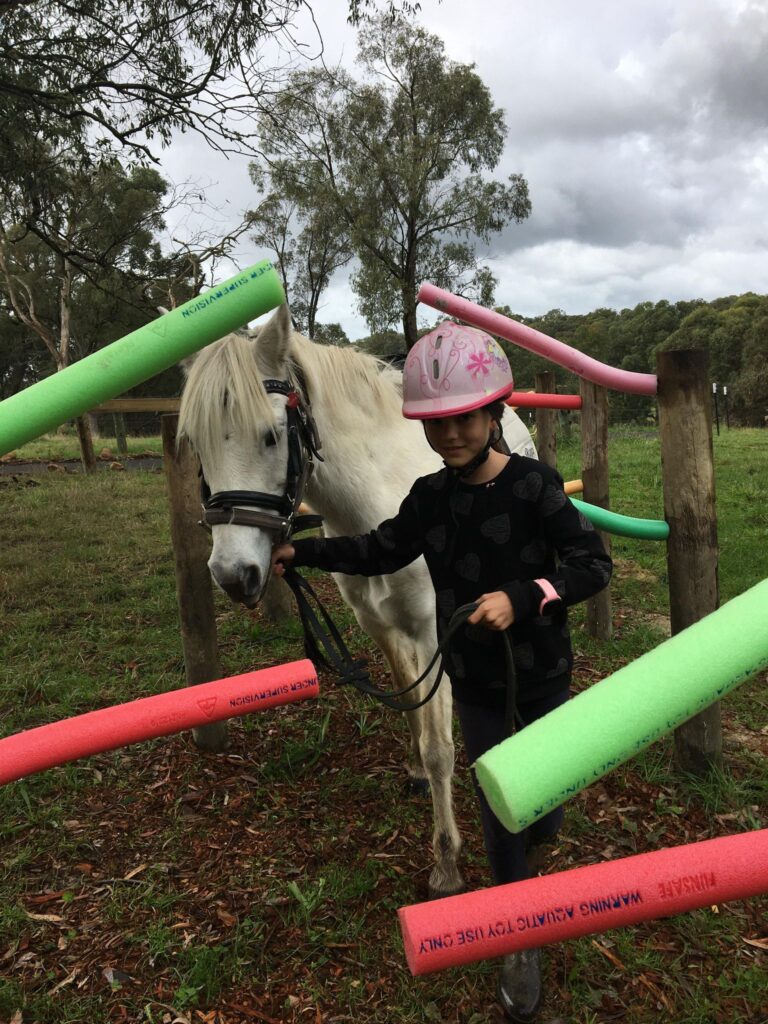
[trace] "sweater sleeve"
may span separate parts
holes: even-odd
[[[300,539],[293,542],[296,554],[292,564],[296,566],[306,566],[349,575],[376,576],[395,572],[409,564],[422,554],[422,544],[417,501],[412,490],[403,501],[397,514],[369,533],[356,536],[344,536]]]
[[[542,575],[554,588],[566,607],[585,600],[602,590],[610,581],[613,565],[598,533],[586,517],[578,511],[564,492],[562,477],[553,469],[545,477],[537,502],[546,542],[557,554],[558,564],[554,573]],[[521,621],[537,615],[543,593],[534,581],[517,580],[500,587],[512,600],[516,621]]]

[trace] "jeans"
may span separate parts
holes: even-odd
[[[498,885],[530,878],[525,852],[528,847],[554,838],[561,827],[564,815],[562,807],[558,807],[520,833],[510,833],[495,816],[478,784],[473,769],[472,774],[474,787],[479,799],[485,845],[494,883]],[[464,704],[455,701],[454,706],[459,720],[468,759],[471,765],[484,753],[507,738],[503,712],[483,707]],[[567,701],[570,692],[566,689],[547,697],[519,704],[518,712],[523,721],[528,725]]]

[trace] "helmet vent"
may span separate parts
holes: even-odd
[[[440,370],[439,363],[437,359],[433,359],[432,370],[433,368],[433,376],[435,380],[438,380],[440,375]]]
[[[442,335],[438,335],[435,340],[434,346],[435,350],[439,350],[441,346],[442,340],[443,340]]]

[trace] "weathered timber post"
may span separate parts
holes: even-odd
[[[177,597],[187,685],[194,685],[223,678],[219,656],[211,580],[207,564],[209,545],[205,532],[198,526],[200,501],[198,492],[197,461],[185,439],[177,446],[178,414],[164,414],[161,419],[164,465],[169,497],[172,547],[174,552]],[[222,752],[227,746],[227,722],[221,721],[192,730],[195,742],[200,748],[214,752]]]
[[[708,375],[708,354],[702,350],[659,352],[657,358],[659,422],[665,518],[670,527],[667,550],[671,629],[673,636],[718,608],[719,603],[717,534],[712,427],[712,405]],[[680,768],[700,776],[722,761],[722,731],[719,701],[679,727],[675,732],[675,755]]]
[[[85,472],[90,473],[95,472],[97,468],[97,464],[94,449],[90,423],[86,414],[75,418],[75,424],[80,444],[81,460]]]
[[[117,451],[121,454],[127,454],[128,452],[125,421],[125,417],[123,413],[114,413],[113,418]]]
[[[557,410],[553,409],[537,408],[535,412],[536,428],[536,447],[539,460],[553,468],[557,468],[557,439],[556,434]],[[551,370],[535,374],[535,389],[537,393],[555,393],[555,375]]]
[[[610,508],[609,498],[608,449],[608,402],[606,389],[582,378],[580,389],[582,399],[581,420],[581,434],[583,497],[586,502],[606,509]],[[586,602],[586,627],[589,634],[600,639],[609,640],[612,635],[612,606],[609,586]],[[606,532],[599,531],[607,552],[611,552],[611,538]]]

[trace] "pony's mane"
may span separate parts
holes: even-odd
[[[198,450],[213,452],[217,450],[223,438],[226,421],[225,408],[232,423],[244,431],[264,431],[275,428],[274,416],[257,362],[258,330],[248,335],[234,333],[202,350],[191,365],[182,395],[179,419],[179,434],[193,438]],[[293,331],[288,352],[290,382],[307,397],[315,409],[323,407],[332,419],[343,418],[350,408],[361,408],[375,421],[400,416],[401,378],[399,373],[380,360],[354,349],[320,345]]]

